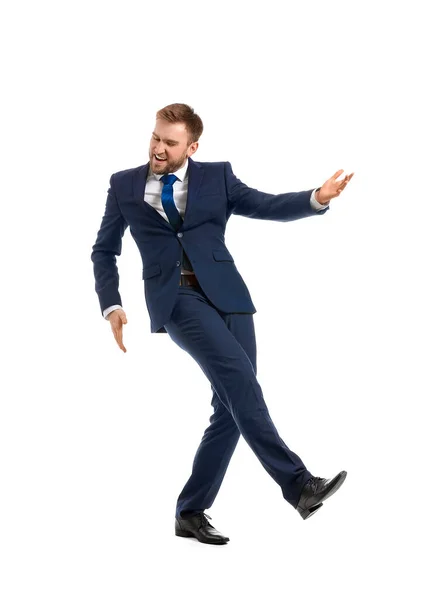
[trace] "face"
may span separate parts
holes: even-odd
[[[185,164],[187,157],[192,155],[198,149],[198,142],[195,142],[188,146],[188,133],[184,123],[170,123],[162,119],[157,119],[155,127],[150,141],[149,154],[150,166],[153,173],[160,174],[171,173],[181,168]],[[155,158],[155,154],[162,158],[166,161],[160,161]]]

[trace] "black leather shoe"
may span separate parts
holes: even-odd
[[[196,537],[201,543],[216,544],[226,544],[229,540],[229,538],[224,536],[209,523],[206,517],[211,518],[204,513],[197,513],[186,518],[180,517],[176,517],[175,522],[175,535],[182,537]]]
[[[323,505],[323,501],[327,499],[337,491],[346,479],[347,473],[346,471],[342,471],[332,479],[326,479],[318,477],[311,477],[307,482],[303,488],[301,494],[298,504],[296,508],[304,520],[313,515]]]

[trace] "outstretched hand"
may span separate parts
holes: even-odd
[[[126,315],[123,309],[115,309],[106,317],[110,322],[112,331],[114,335],[116,341],[118,345],[123,352],[127,351],[122,341],[123,337],[123,324],[127,323]]]
[[[338,181],[337,178],[343,173],[343,169],[340,169],[329,179],[322,185],[319,191],[316,191],[316,197],[317,201],[321,204],[326,204],[333,198],[339,196],[346,186],[351,179],[354,173],[347,175],[342,179]]]

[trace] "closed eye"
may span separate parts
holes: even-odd
[[[174,146],[178,144],[179,142],[172,140],[165,140],[166,143],[170,146]],[[155,141],[159,141],[159,138],[153,134],[152,136]]]

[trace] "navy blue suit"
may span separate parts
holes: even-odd
[[[111,176],[105,212],[91,256],[94,265],[95,287],[102,311],[112,305],[121,304],[118,273],[115,256],[121,253],[123,233],[128,225],[142,257],[146,302],[151,322],[151,333],[166,333],[182,348],[194,358],[209,380],[213,391],[212,405],[214,410],[195,457],[192,473],[178,499],[175,516],[208,509],[213,503],[241,433],[266,470],[280,486],[285,499],[295,507],[304,484],[311,475],[299,457],[284,444],[271,420],[256,375],[256,347],[253,315],[256,311],[248,290],[225,243],[225,230],[228,219],[233,214],[266,220],[287,221],[324,214],[329,208],[317,211],[309,204],[312,190],[274,195],[248,187],[234,175],[229,162],[197,162],[188,157],[188,195],[184,220],[178,231],[143,199],[149,164],[116,173]],[[183,249],[189,258],[200,285],[198,289],[179,286]]]

